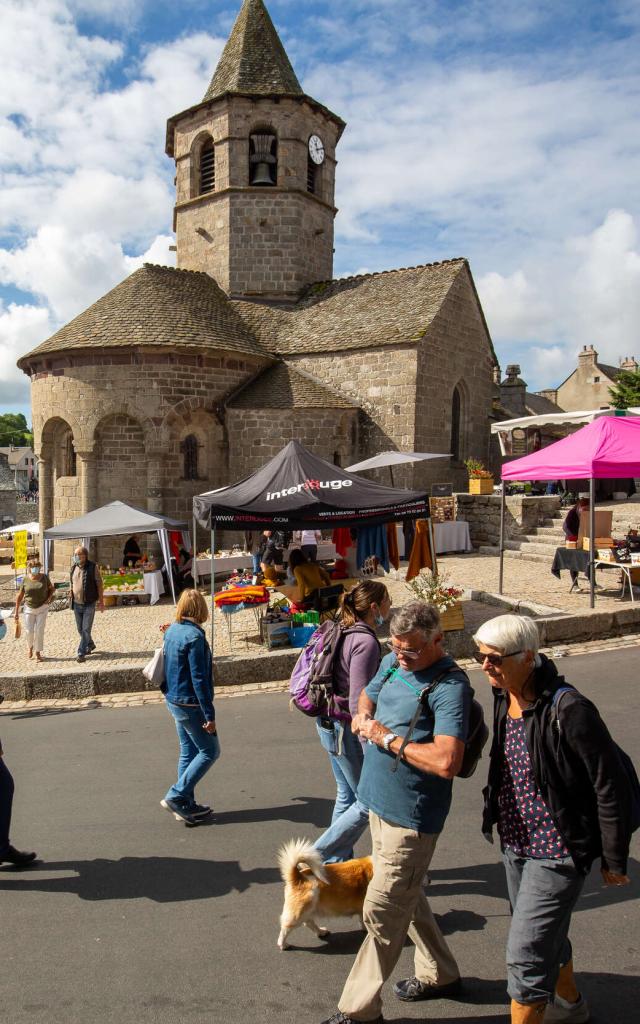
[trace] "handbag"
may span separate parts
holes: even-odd
[[[17,617],[15,621],[15,627],[14,634],[16,640],[20,638],[22,633],[22,627],[19,619]]]
[[[156,688],[162,689],[165,683],[164,651],[163,646],[155,649],[154,653],[152,657],[142,670],[143,676]]]

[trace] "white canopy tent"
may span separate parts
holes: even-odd
[[[160,514],[149,513],[119,501],[115,501],[81,516],[45,530],[42,556],[44,571],[48,570],[51,542],[56,540],[77,539],[87,548],[91,538],[157,532],[164,560],[165,569],[170,583],[174,604],[176,599],[173,576],[171,569],[168,529],[181,530],[186,529],[186,523],[170,519]]]
[[[451,458],[450,453],[439,454],[433,453],[386,451],[361,462],[347,467],[345,471],[356,472],[385,467],[389,467],[391,482],[394,486],[393,466],[398,465],[442,458]]]
[[[640,407],[632,407],[619,411],[611,408],[568,412],[560,411],[538,415],[534,415],[496,422],[491,425],[491,433],[498,435],[502,455],[507,455],[505,436],[515,430],[524,430],[545,427],[566,427],[569,433],[572,427],[578,428],[598,418],[605,416],[640,416]]]
[[[0,536],[12,536],[17,532],[25,531],[30,534],[39,534],[39,522],[27,522],[29,523],[18,524],[5,528],[0,531]]]

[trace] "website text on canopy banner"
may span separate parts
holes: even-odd
[[[426,492],[391,488],[355,475],[312,453],[297,441],[292,441],[263,467],[239,483],[194,497],[194,534],[196,521],[203,527],[211,530],[211,596],[213,601],[215,582],[214,570],[215,528],[251,530],[276,528],[282,530],[368,526],[411,518],[429,518],[429,507]],[[213,639],[213,613],[212,609],[212,643]]]
[[[615,479],[621,477],[636,477],[640,475],[640,419],[623,415],[610,415],[596,419],[572,434],[537,452],[504,464],[500,473],[503,481],[501,504],[499,594],[503,591],[505,509],[506,505],[504,481],[518,481],[572,479],[590,479],[590,554],[589,565],[590,587],[590,608],[595,606],[595,496],[595,481],[599,479]]]

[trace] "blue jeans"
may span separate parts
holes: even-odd
[[[180,751],[177,772],[178,777],[176,782],[168,791],[165,797],[183,805],[187,808],[195,803],[195,787],[213,765],[220,755],[220,745],[217,735],[207,733],[203,727],[205,721],[200,705],[189,706],[174,704],[166,700],[167,707],[174,718],[180,745]]]
[[[261,556],[259,552],[251,555],[252,559],[252,563],[253,575],[259,574],[261,570]]]
[[[8,851],[10,843],[10,828],[14,787],[13,779],[1,756],[0,758],[0,862]]]
[[[336,781],[337,791],[330,828],[313,844],[326,861],[343,861],[353,858],[353,845],[368,826],[368,811],[357,801],[357,792],[363,761],[363,750],[360,740],[351,731],[350,724],[333,719],[318,719],[316,723],[321,744],[328,753],[331,767]],[[326,727],[323,723],[330,723],[331,728]]]
[[[74,612],[77,629],[80,636],[80,640],[77,652],[79,656],[88,654],[95,646],[92,640],[91,631],[95,615],[96,607],[96,603],[85,605],[79,604],[74,602]]]
[[[571,915],[586,879],[576,870],[572,857],[557,859],[537,859],[520,856],[506,848],[503,853],[512,917],[507,945],[508,995],[522,1005],[552,1000],[560,966],[568,963],[572,956],[571,947],[568,937]]]

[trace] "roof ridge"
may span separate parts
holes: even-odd
[[[468,264],[468,258],[464,257],[458,257],[449,259],[405,267],[393,268],[386,270],[376,271],[317,281],[309,285],[303,294],[306,296],[310,290],[321,288],[323,286],[340,286],[355,281],[361,281],[369,278],[373,278],[415,270],[419,270],[454,264]]]

